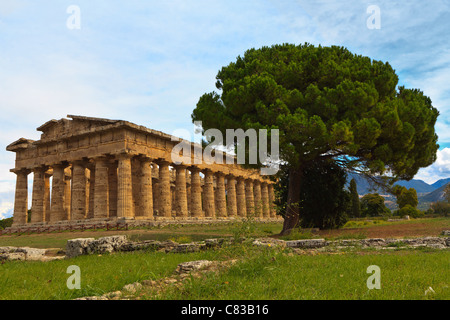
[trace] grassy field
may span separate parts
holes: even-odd
[[[0,265],[0,299],[71,299],[84,296],[98,295],[119,290],[126,284],[144,280],[155,280],[171,275],[178,263],[202,259],[215,260],[239,259],[236,264],[221,272],[207,274],[201,279],[192,278],[181,287],[171,286],[162,293],[146,287],[136,295],[141,299],[190,299],[218,299],[222,300],[235,299],[249,300],[280,299],[450,299],[449,281],[450,277],[449,251],[425,250],[401,250],[383,253],[370,250],[364,252],[318,253],[307,255],[295,255],[288,249],[280,250],[242,245],[236,245],[220,249],[188,254],[169,254],[158,252],[143,252],[125,253],[97,256],[83,256],[67,260],[47,262],[8,262]],[[66,271],[69,265],[78,265],[81,270],[81,290],[69,290],[65,284],[69,276]],[[366,272],[369,265],[378,265],[381,270],[381,289],[369,290],[366,285],[367,278],[371,275]],[[428,294],[424,292],[430,287],[435,291]]]
[[[385,251],[363,250],[337,252],[320,252],[312,251],[298,256],[288,249],[271,249],[242,244],[237,244],[218,249],[186,254],[169,254],[151,251],[84,256],[71,259],[47,262],[19,261],[10,261],[0,264],[0,299],[71,299],[84,296],[99,295],[108,292],[119,290],[126,284],[147,280],[155,280],[171,275],[180,262],[204,259],[219,261],[238,259],[237,263],[219,273],[206,274],[200,279],[192,279],[180,287],[173,286],[161,293],[147,287],[136,296],[141,299],[345,299],[450,299],[450,250],[402,249]],[[63,249],[68,239],[84,237],[99,237],[118,234],[127,234],[131,240],[143,240],[150,239],[163,240],[170,239],[180,242],[187,242],[217,237],[241,236],[276,237],[282,227],[281,223],[258,223],[249,222],[224,225],[197,225],[169,226],[162,228],[107,232],[103,230],[72,233],[68,232],[45,234],[0,236],[0,246],[24,246]],[[385,237],[438,236],[442,230],[450,230],[450,217],[394,222],[378,222],[356,221],[339,230],[321,231],[317,233],[301,232],[295,233],[288,238],[324,237],[330,239]],[[66,268],[71,265],[78,265],[81,270],[81,290],[69,290],[65,284],[69,276]],[[365,271],[369,265],[378,265],[381,270],[381,289],[369,290],[365,283],[370,274]]]

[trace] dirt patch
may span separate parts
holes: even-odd
[[[319,230],[319,236],[327,238],[333,238],[345,236],[364,236],[368,238],[392,238],[415,237],[437,236],[441,234],[443,230],[448,229],[448,223],[441,225],[436,223],[422,222],[411,222],[407,223],[401,223],[389,225],[384,225],[361,228],[330,230]]]

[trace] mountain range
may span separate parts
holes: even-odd
[[[443,200],[443,196],[446,185],[450,183],[450,178],[445,178],[437,181],[432,184],[429,184],[422,180],[418,179],[413,179],[409,181],[400,180],[395,184],[409,188],[413,188],[418,192],[419,203],[429,203]],[[349,185],[351,179],[355,179],[357,186],[358,194],[362,196],[366,194],[371,193],[387,194],[387,192],[376,186],[370,183],[367,179],[360,175],[351,173],[349,174],[347,179]]]

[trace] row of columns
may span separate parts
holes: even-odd
[[[230,175],[208,169],[204,170],[194,166],[176,165],[161,159],[153,160],[147,157],[134,157],[129,154],[120,154],[114,157],[99,157],[89,161],[74,161],[71,165],[71,172],[68,172],[69,163],[51,165],[52,173],[49,175],[49,167],[43,166],[37,167],[32,170],[15,170],[17,177],[14,216],[14,225],[21,225],[27,223],[28,193],[28,174],[33,171],[32,214],[30,223],[91,219],[103,219],[115,217],[152,219],[155,211],[158,217],[171,218],[174,210],[176,218],[201,217],[213,218],[244,217],[275,218],[274,195],[273,185],[268,182]],[[172,200],[170,165],[175,168],[175,196]],[[153,171],[158,164],[157,181],[153,183]],[[190,171],[190,186],[188,190],[187,171]],[[202,187],[200,172],[204,173],[204,183]],[[50,189],[50,176],[52,176],[52,185]]]

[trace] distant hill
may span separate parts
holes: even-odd
[[[431,186],[435,188],[435,190],[450,183],[450,178],[446,178],[448,179],[441,179],[432,184]]]
[[[418,194],[419,206],[421,210],[427,210],[432,202],[441,201],[443,200],[443,196],[446,185],[450,183],[450,177],[445,179],[441,179],[430,185],[423,181],[418,179],[414,179],[407,181],[400,180],[396,184],[409,188],[415,188]],[[355,174],[349,174],[347,180],[347,188],[352,178],[356,180],[358,194],[362,196],[369,193],[378,193],[385,196],[385,203],[389,209],[393,210],[397,209],[396,200],[395,196],[389,194],[376,186],[361,175]]]
[[[406,187],[407,189],[411,188],[415,189],[417,193],[427,193],[435,191],[435,190],[440,187],[434,187],[421,180],[411,179],[413,180],[408,181],[404,181],[400,180],[395,184]]]
[[[444,200],[444,192],[447,185],[446,183],[445,185],[443,185],[437,189],[427,194],[420,197],[419,198],[419,202],[435,202]]]
[[[387,193],[371,183],[361,175],[352,173],[348,175],[348,184],[350,183],[351,179],[355,179],[357,186],[358,194],[363,195],[370,193],[374,193],[376,192],[382,194]],[[403,186],[407,188],[414,188],[417,192],[419,194],[429,193],[434,191],[440,187],[439,185],[435,187],[426,183],[423,180],[413,179],[409,181],[400,180],[395,184],[398,185]],[[450,178],[446,179],[441,179],[434,184],[438,185],[438,182],[441,181],[448,180],[450,183]]]

